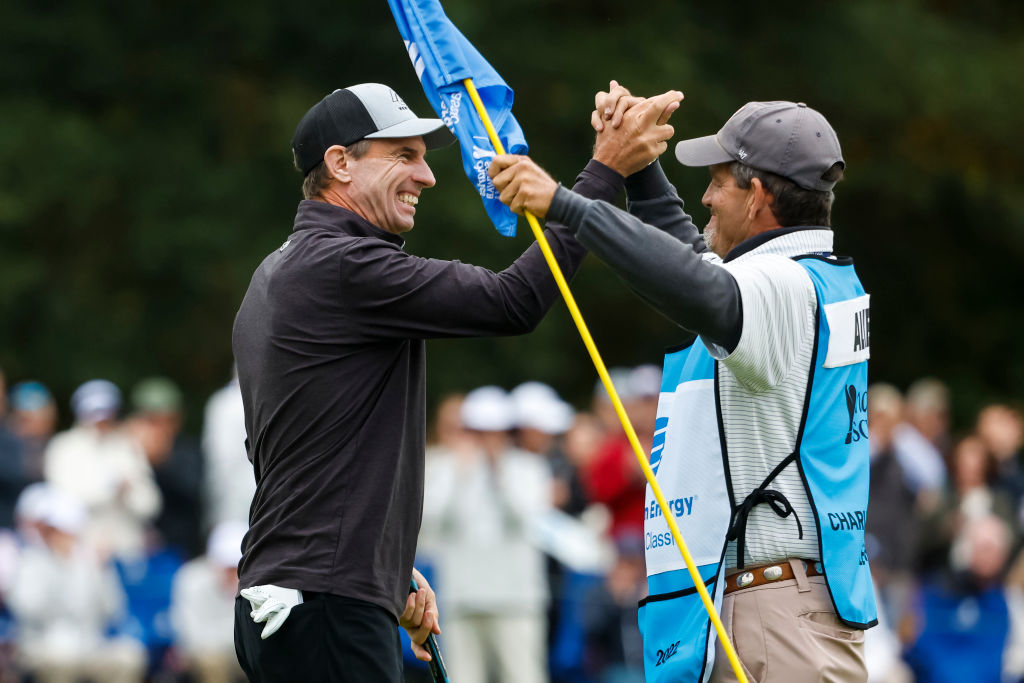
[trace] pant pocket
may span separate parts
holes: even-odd
[[[814,633],[838,640],[854,643],[862,642],[864,638],[863,630],[848,627],[839,620],[835,613],[828,611],[812,611],[799,614],[798,621],[800,628]]]
[[[864,631],[845,626],[832,611],[811,611],[800,614],[797,618],[797,624],[802,636],[806,661],[816,673],[815,680],[825,683],[854,683],[867,681],[867,672],[864,651]]]

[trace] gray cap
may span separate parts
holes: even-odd
[[[803,103],[778,101],[774,102],[750,102],[739,109],[715,135],[681,141],[676,145],[676,158],[683,164],[689,166],[706,166],[737,161],[757,169],[776,174],[789,179],[804,189],[822,191],[831,190],[837,182],[822,177],[837,162],[845,165],[837,135],[823,115]]]
[[[71,400],[72,411],[79,422],[91,424],[116,418],[121,405],[121,393],[118,387],[110,381],[102,379],[95,379],[86,382],[79,386],[72,395]]]
[[[334,145],[347,146],[362,139],[375,138],[399,138],[421,136],[428,150],[448,145],[456,139],[441,119],[417,117],[394,90],[383,84],[365,83],[336,90],[309,109],[300,121],[292,141],[292,148],[301,171],[306,175],[323,160],[325,150]]]

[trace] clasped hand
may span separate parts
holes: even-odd
[[[628,90],[612,79],[608,91],[597,92],[590,122],[597,133],[593,158],[624,176],[629,176],[645,167],[666,151],[669,139],[674,135],[674,128],[666,122],[679,106],[684,94],[673,90],[648,99],[632,96]],[[489,169],[489,174],[500,195],[500,200],[518,215],[528,212],[539,218],[546,216],[558,186],[556,181],[528,157],[517,155],[499,155],[494,158]]]
[[[683,95],[681,91],[672,90],[648,99],[634,96],[625,88],[612,79],[608,91],[598,92],[595,96],[595,109],[591,115],[591,124],[597,134],[595,144],[593,158],[625,176],[638,172],[656,159],[667,150],[668,142],[674,134],[674,128],[667,123],[673,112],[679,108]]]

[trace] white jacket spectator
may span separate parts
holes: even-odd
[[[235,598],[238,588],[237,565],[241,557],[241,542],[247,528],[242,522],[230,522],[219,523],[209,535],[206,554],[185,564],[175,576],[172,587],[171,618],[175,633],[175,645],[188,662],[194,677],[201,683],[220,683],[245,678],[235,655],[233,628]]]
[[[56,435],[50,442],[44,456],[44,478],[60,493],[74,498],[86,506],[88,517],[82,535],[85,542],[103,556],[136,557],[144,551],[146,527],[161,509],[161,497],[150,466],[143,451],[133,439],[120,431],[115,421],[121,405],[121,394],[116,385],[106,380],[91,380],[81,385],[72,395],[71,404],[76,420],[74,428]]]
[[[46,480],[57,490],[82,502],[88,509],[88,519],[83,534],[85,541],[103,555],[136,556],[144,550],[145,528],[161,509],[161,497],[145,455],[134,440],[115,430],[98,428],[87,424],[80,424],[55,436],[46,450],[44,468]]]
[[[477,442],[476,448],[453,453],[435,452],[427,463],[423,532],[436,542],[432,546],[437,568],[438,597],[442,610],[446,657],[454,680],[486,681],[491,670],[502,683],[544,683],[546,679],[546,612],[548,590],[543,553],[530,543],[531,524],[551,508],[551,474],[543,457],[510,447],[508,431],[513,425],[513,407],[507,393],[496,387],[485,387],[468,393],[462,406],[462,421]]]
[[[141,680],[145,665],[145,650],[139,642],[125,638],[109,638],[105,635],[108,625],[123,611],[125,598],[116,574],[109,566],[102,563],[88,546],[81,543],[77,535],[86,522],[85,508],[75,499],[53,492],[47,496],[46,511],[42,524],[43,544],[27,546],[20,558],[14,580],[7,597],[9,606],[18,623],[18,656],[23,667],[32,672],[36,680],[48,683],[78,680],[82,677],[113,682]]]
[[[206,404],[202,435],[202,446],[205,462],[206,479],[204,489],[207,528],[211,528],[224,521],[248,522],[249,507],[256,489],[255,476],[245,448],[245,430],[242,397],[236,376],[226,385],[212,395]]]

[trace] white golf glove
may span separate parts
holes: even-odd
[[[298,590],[280,587],[275,585],[260,585],[241,590],[240,595],[249,601],[252,608],[250,615],[254,622],[266,624],[261,634],[261,639],[267,639],[281,627],[289,616],[292,607],[303,602],[302,592]]]

